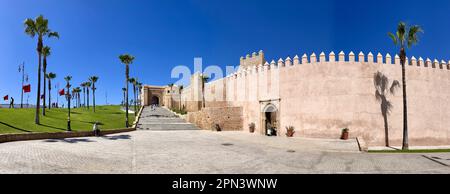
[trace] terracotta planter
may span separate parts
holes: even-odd
[[[255,125],[253,123],[249,125],[249,131],[250,133],[254,133],[255,131]]]
[[[295,133],[295,131],[287,131],[286,136],[289,137],[293,137]]]
[[[349,132],[348,131],[346,132],[342,132],[341,139],[344,140],[348,140],[349,136]]]

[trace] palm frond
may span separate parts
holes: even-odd
[[[393,33],[389,32],[388,35],[392,40],[395,45],[398,45],[398,41],[396,37]]]
[[[68,83],[72,78],[72,76],[67,76],[63,79],[66,80]]]
[[[397,90],[397,88],[400,88],[400,82],[396,80],[394,82],[393,80],[392,86],[390,88],[390,93],[395,95],[395,93]]]
[[[37,29],[36,31],[36,25],[33,19],[29,18],[24,21],[25,31],[25,33],[32,37],[33,38],[35,37]]]
[[[120,59],[122,63],[127,64],[127,65],[132,64],[135,58],[134,56],[127,54],[122,54],[124,55],[120,55],[119,58]]]
[[[397,30],[397,36],[398,40],[402,46],[403,46],[403,45],[405,41],[406,27],[406,23],[402,22],[401,21],[398,25]]]
[[[42,49],[42,54],[47,57],[51,55],[51,48],[48,46],[44,46]]]
[[[50,38],[54,37],[58,39],[60,38],[59,33],[58,32],[54,32],[50,31],[48,34],[49,39]]]
[[[420,26],[416,25],[412,26],[409,30],[408,37],[408,48],[409,48],[413,45],[417,44],[419,40],[418,37],[418,33],[423,32],[422,28]]]
[[[375,97],[377,101],[381,101],[382,97],[381,92],[380,94],[379,90],[376,90],[375,95]]]

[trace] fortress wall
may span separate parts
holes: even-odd
[[[382,62],[383,57],[379,55],[376,62],[370,54],[366,60],[356,61],[351,54],[348,61],[329,62],[329,60],[322,62],[307,63],[296,66],[281,68],[280,75],[280,82],[281,112],[280,120],[283,131],[285,126],[291,125],[296,127],[298,136],[334,138],[339,137],[342,128],[350,128],[352,137],[361,136],[371,145],[384,145],[385,132],[384,121],[381,111],[380,102],[375,99],[374,73],[381,72],[392,81],[397,80],[401,83],[401,66],[399,60],[394,64],[389,64],[389,59]],[[430,63],[428,67],[418,66],[416,62],[407,67],[407,82],[409,131],[410,145],[448,145],[450,141],[448,134],[450,130],[450,124],[445,115],[450,115],[448,99],[450,90],[448,82],[450,71],[447,70],[447,64],[441,66],[441,70],[439,63],[435,63],[435,69]],[[389,138],[392,145],[401,145],[403,124],[402,89],[398,88],[397,93],[391,96],[387,94],[387,98],[393,106],[390,114],[387,119],[389,127]],[[318,60],[310,57],[309,62]]]
[[[238,131],[242,129],[242,111],[243,111],[241,107],[210,107],[204,109],[201,111],[193,112],[189,112],[186,117],[187,121],[193,123],[202,129],[209,130],[215,130],[214,125],[218,123],[222,131]]]
[[[370,146],[384,145],[385,137],[385,126],[381,104],[375,97],[374,74],[379,72],[388,78],[391,85],[394,80],[401,82],[401,66],[399,56],[365,54],[361,53],[357,54],[351,53],[346,55],[342,52],[338,54],[331,53],[327,55],[324,54],[289,58],[246,68],[240,68],[239,71],[224,78],[205,85],[205,92],[207,100],[207,107],[213,108],[228,107],[242,107],[242,129],[247,131],[250,123],[255,123],[257,132],[264,134],[264,127],[261,121],[263,116],[262,111],[263,106],[266,101],[274,102],[278,101],[280,135],[284,135],[286,126],[293,125],[297,130],[296,136],[327,138],[339,138],[342,128],[349,128],[351,137],[362,136]],[[449,145],[450,120],[446,118],[450,113],[450,80],[449,62],[440,61],[411,57],[406,68],[407,82],[409,133],[410,145]],[[391,111],[387,118],[387,122],[389,129],[389,138],[391,145],[401,145],[403,122],[402,90],[400,86],[395,94],[385,96],[392,106]],[[218,87],[223,87],[222,101],[217,95]]]

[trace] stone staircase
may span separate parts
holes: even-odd
[[[200,130],[199,128],[192,124],[185,121],[184,119],[180,118],[175,114],[164,108],[159,107],[152,110],[151,107],[145,107],[142,112],[141,116],[137,125],[137,130],[161,131],[189,130]]]

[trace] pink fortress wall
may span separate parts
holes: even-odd
[[[288,59],[243,69],[223,79],[205,85],[206,107],[218,107],[223,106],[242,107],[243,113],[242,129],[247,130],[250,123],[255,122],[258,133],[263,133],[262,120],[262,110],[268,102],[276,104],[279,111],[279,127],[283,136],[286,127],[291,125],[295,127],[297,136],[325,138],[339,138],[342,128],[350,128],[351,137],[362,136],[369,146],[384,145],[385,137],[384,119],[381,113],[380,102],[375,99],[374,74],[381,71],[390,81],[397,80],[401,83],[401,66],[398,58],[378,55],[375,57],[370,54],[366,56],[360,54],[356,56],[352,53],[346,56],[341,52],[337,57],[333,53],[326,57],[323,53],[318,57],[314,54],[308,57],[305,55],[301,58]],[[408,112],[410,145],[449,145],[450,122],[447,118],[450,114],[450,89],[448,63],[435,61],[419,61],[412,57],[406,69],[407,76]],[[389,131],[389,138],[391,145],[400,145],[402,138],[402,110],[402,89],[398,87],[397,94],[387,96],[393,107],[388,117]],[[223,90],[222,94],[217,93]]]

